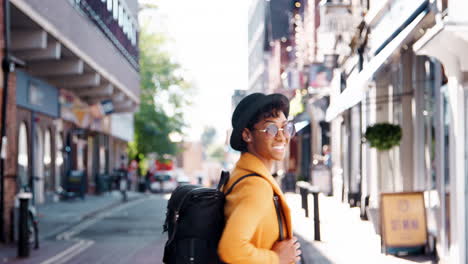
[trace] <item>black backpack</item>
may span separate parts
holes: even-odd
[[[250,174],[240,177],[230,188],[225,195],[222,189],[229,180],[229,172],[223,171],[216,189],[203,187],[196,185],[185,185],[177,187],[173,192],[167,206],[166,219],[164,225],[164,232],[168,231],[168,240],[165,245],[163,262],[167,264],[219,264],[223,263],[217,255],[217,251],[218,243],[223,232],[225,221],[224,212],[225,196],[231,192],[237,183],[247,177],[253,176],[262,177],[256,174]],[[283,240],[283,231],[280,205],[278,202],[278,197],[275,193],[274,198],[280,229],[280,240]]]

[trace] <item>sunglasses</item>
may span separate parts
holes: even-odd
[[[294,137],[296,130],[295,132],[295,127],[293,123],[291,122],[287,122],[286,125],[281,128],[279,128],[274,124],[270,124],[264,129],[256,129],[256,131],[264,132],[273,137],[275,137],[278,135],[279,131],[283,131],[283,135],[287,138],[291,138]]]

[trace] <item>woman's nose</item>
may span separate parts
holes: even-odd
[[[278,140],[281,140],[282,143],[284,141],[288,138],[285,136],[285,132],[284,129],[280,129],[282,130],[278,130],[278,131],[275,138]]]

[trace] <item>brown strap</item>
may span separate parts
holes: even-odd
[[[281,211],[281,206],[279,203],[279,198],[275,193],[273,199],[276,211],[279,227],[279,241],[283,241],[284,239],[283,231],[283,227],[282,214],[281,215],[282,209]]]

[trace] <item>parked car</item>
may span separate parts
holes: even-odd
[[[175,173],[171,171],[158,171],[151,175],[150,176],[148,180],[148,189],[153,193],[159,193],[172,192],[178,185]]]
[[[191,183],[190,179],[186,176],[185,175],[181,175],[177,177],[177,180],[178,186],[189,184]]]

